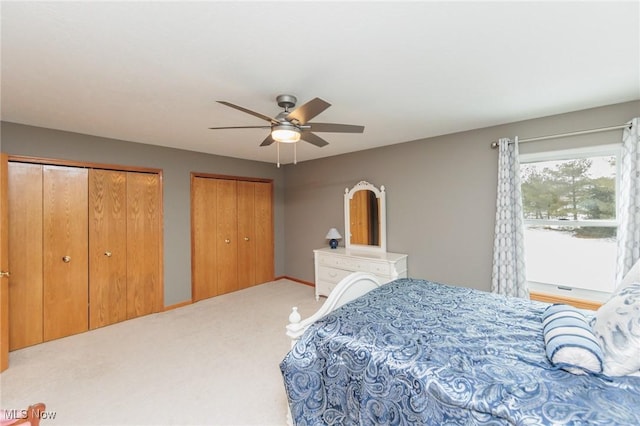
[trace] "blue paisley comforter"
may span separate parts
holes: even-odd
[[[640,377],[621,377],[612,379],[598,376],[578,376],[553,367],[545,356],[541,316],[546,304],[499,296],[473,289],[454,287],[416,279],[400,279],[376,289],[336,310],[313,324],[280,364],[295,425],[506,425],[640,425]]]

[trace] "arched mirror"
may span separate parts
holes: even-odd
[[[346,188],[344,197],[345,231],[345,248],[377,252],[386,252],[386,197],[384,185],[379,189],[365,181],[361,181],[352,188]]]

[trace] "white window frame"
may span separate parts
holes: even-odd
[[[616,156],[615,196],[616,200],[616,220],[558,220],[536,219],[524,219],[525,226],[532,225],[570,226],[581,227],[587,226],[594,227],[619,227],[619,220],[620,190],[619,192],[620,176],[621,144],[609,144],[596,146],[532,153],[520,154],[519,160],[521,165],[525,165],[529,163],[580,159],[601,156]],[[530,290],[545,293],[562,296],[606,302],[610,295],[611,291],[595,291],[569,287],[556,283],[548,283],[526,280]]]

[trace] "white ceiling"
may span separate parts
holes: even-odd
[[[275,163],[276,147],[259,147],[268,130],[207,130],[213,126],[261,125],[267,122],[214,102],[222,99],[272,117],[281,111],[274,99],[280,93],[296,95],[299,106],[317,96],[333,104],[313,121],[365,125],[364,134],[321,133],[331,144],[320,149],[307,143],[298,143],[298,162],[439,135],[610,104],[640,99],[640,9],[638,1],[570,2],[398,2],[270,2],[210,1],[190,2],[1,2],[2,120],[119,139]],[[293,155],[290,145],[281,150],[283,164],[292,162]]]

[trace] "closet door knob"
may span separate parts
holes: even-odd
[[[64,256],[63,255],[62,260],[65,263],[69,263],[71,261],[71,257],[69,256]]]
[[[245,242],[246,241],[249,241],[249,237],[244,237]]]
[[[230,243],[230,239],[225,239],[225,243],[228,244]]]
[[[110,257],[112,256],[112,252],[108,251],[107,250],[104,254],[105,256]]]
[[[5,277],[10,277],[10,272],[8,271],[0,271],[0,278]]]

